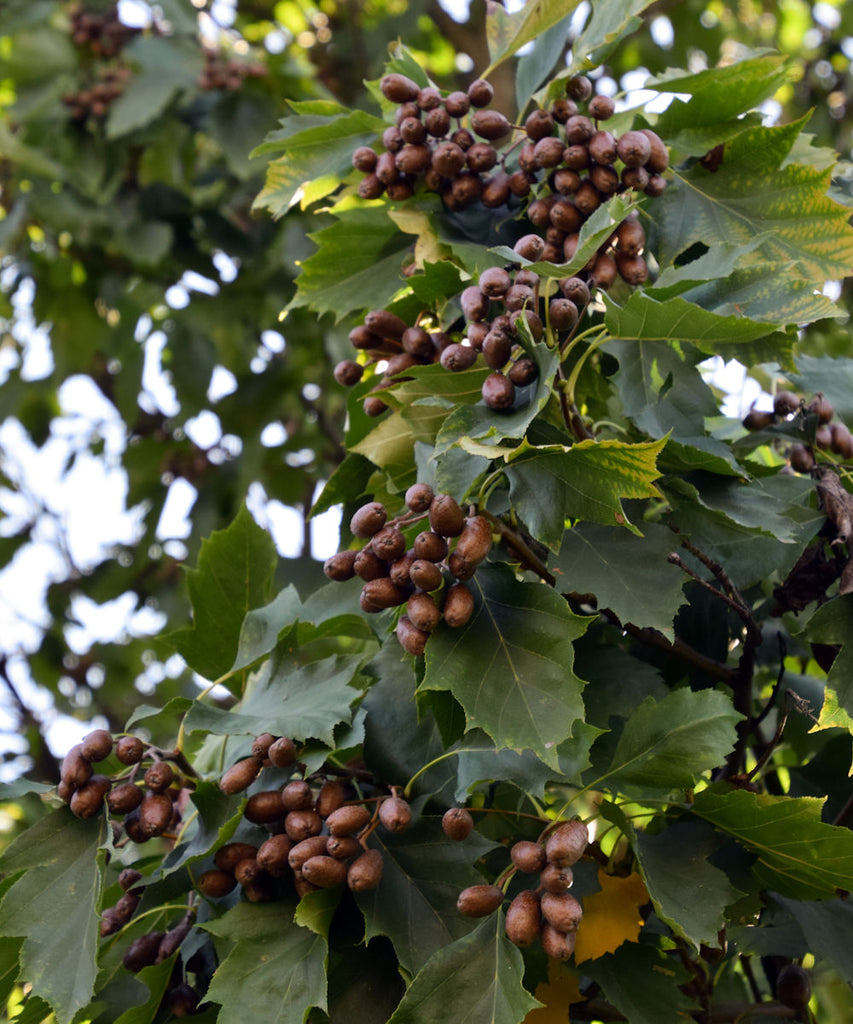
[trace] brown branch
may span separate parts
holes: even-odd
[[[664,635],[651,628],[641,628],[629,623],[622,623],[614,613],[608,609],[602,609],[601,613],[620,629],[640,642],[676,656],[704,672],[730,685],[737,671],[714,659],[708,657],[677,638],[670,642]]]
[[[501,540],[519,556],[523,565],[538,575],[551,586],[555,586],[557,580],[519,534],[498,517],[484,509],[480,514],[484,515],[497,529],[501,536]]]

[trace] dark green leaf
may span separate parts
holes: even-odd
[[[599,608],[608,608],[624,623],[654,628],[671,637],[674,615],[686,599],[683,593],[686,576],[667,561],[667,556],[677,545],[677,538],[669,528],[654,524],[643,524],[643,536],[639,537],[628,531],[585,523],[581,523],[565,533],[559,556],[549,567],[558,578],[558,588],[578,593],[591,593],[596,596]]]
[[[423,817],[403,833],[375,832],[368,845],[381,851],[383,862],[383,874],[378,888],[357,894],[356,899],[365,917],[366,939],[382,934],[390,937],[402,967],[410,974],[416,974],[432,956],[450,943],[471,931],[473,922],[458,911],[456,903],[460,891],[467,886],[483,882],[483,877],[473,866],[474,862],[493,848],[494,844],[482,838],[476,831],[463,842],[448,839],[442,831],[440,818]]]
[[[701,942],[716,946],[718,933],[725,925],[724,909],[744,895],[732,885],[725,873],[711,863],[709,858],[719,846],[719,839],[705,823],[687,820],[678,822],[658,835],[636,834],[633,844],[648,891],[658,915],[678,933],[698,947]]]
[[[519,949],[508,940],[504,934],[503,913],[497,912],[484,919],[475,930],[438,950],[415,977],[389,1024],[445,1024],[450,1006],[459,1020],[489,1024],[518,1024],[530,1010],[540,1005],[523,986],[524,963]]]
[[[818,608],[805,626],[804,633],[814,643],[842,645],[829,671],[826,682],[827,686],[835,692],[837,705],[849,718],[853,720],[853,645],[850,641],[853,624],[853,595],[845,594],[836,597]],[[822,724],[825,716],[821,715]]]
[[[131,78],[125,90],[110,107],[106,127],[107,137],[116,139],[151,123],[179,93],[194,86],[202,67],[201,55],[197,46],[183,45],[177,40],[162,36],[145,34],[136,38],[125,50],[127,57],[140,68]]]
[[[512,56],[527,43],[532,41],[562,19],[573,12],[580,0],[540,0],[509,14],[499,3],[490,2],[487,9],[486,30],[490,61],[490,67],[482,73],[486,78],[500,63]]]
[[[239,903],[218,919],[205,922],[202,927],[217,937],[227,940],[229,951],[213,976],[206,998],[223,1006],[217,1019],[220,1024],[245,1024],[247,1019],[263,1021],[267,1024],[303,1024],[311,1007],[326,1008],[326,971],[327,943],[325,938],[291,920],[294,907],[279,903],[257,904]]]
[[[518,582],[508,567],[501,564],[482,564],[469,586],[475,596],[475,610],[466,626],[454,630],[442,624],[431,637],[426,650],[426,673],[421,689],[450,690],[466,711],[467,728],[480,728],[490,735],[498,748],[529,749],[553,768],[559,767],[557,747],[570,736],[574,721],[582,717],[581,682],[572,672],[573,650],[571,641],[583,634],[589,621],[572,614],[563,598],[544,585]]]
[[[799,355],[796,360],[797,372],[792,375],[792,380],[806,397],[821,392],[834,407],[836,416],[845,422],[853,421],[853,359],[840,356],[836,357]]]
[[[722,763],[736,740],[735,725],[742,716],[735,711],[728,695],[712,690],[696,692],[680,688],[658,701],[648,697],[627,719],[610,766],[603,778],[612,784],[652,790],[689,789],[702,773]]]
[[[192,816],[187,829],[182,835],[182,842],[174,847],[163,859],[161,869],[164,875],[172,872],[190,862],[206,856],[215,848],[230,840],[242,817],[236,807],[233,798],[225,795],[214,782],[199,781],[189,797],[197,812]]]
[[[632,1024],[661,1024],[661,1006],[666,1006],[667,1018],[673,1021],[691,1021],[694,1006],[678,988],[690,979],[686,969],[653,944],[649,941],[637,943],[625,943],[615,952],[583,963],[583,972],[601,985],[608,998]]]
[[[853,909],[847,900],[838,898],[815,901],[789,899],[774,894],[774,901],[786,909],[794,918],[802,930],[811,952],[822,962],[831,964],[848,985],[853,983],[853,952],[848,938],[853,927]]]

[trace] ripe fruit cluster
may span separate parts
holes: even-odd
[[[108,58],[115,57],[140,30],[125,24],[119,18],[118,5],[114,5],[105,11],[89,10],[82,6],[74,7],[70,13],[70,26],[72,42],[79,47],[87,47],[94,55]]]
[[[582,75],[567,81],[567,95],[545,109],[535,109],[521,126],[512,125],[502,112],[486,108],[494,97],[490,83],[477,79],[466,91],[443,94],[434,87],[422,88],[403,74],[391,73],[379,80],[383,97],[398,105],[394,123],[382,135],[383,152],[360,146],[353,155],[353,166],[365,175],[358,187],[361,198],[374,199],[386,194],[393,200],[409,199],[421,177],[427,188],[440,194],[446,207],[453,212],[477,202],[488,208],[497,208],[546,189],[560,209],[550,223],[561,235],[547,259],[560,263],[560,246],[607,197],[625,190],[642,191],[651,196],[660,195],[666,187],[667,149],[652,130],[629,130],[617,138],[598,125],[613,116],[615,105],[608,96],[594,95],[591,81]]]
[[[268,74],[265,65],[236,59],[227,59],[221,51],[212,49],[203,49],[204,66],[196,81],[198,88],[207,91],[225,90],[238,91],[247,77],[260,78]]]
[[[97,81],[76,91],[63,94],[62,101],[67,108],[72,121],[82,122],[91,117],[99,121],[108,115],[110,105],[122,95],[133,73],[128,67],[117,65],[101,65],[97,71]]]
[[[474,598],[466,583],[492,548],[491,522],[483,515],[467,516],[452,496],[435,492],[428,484],[418,483],[408,489],[405,496],[406,512],[390,520],[382,502],[369,502],[357,510],[350,523],[351,533],[367,542],[361,550],[348,549],[330,557],[324,564],[324,572],[331,580],[342,581],[357,576],[364,581],[360,605],[365,612],[376,612],[406,604],[406,609],[397,621],[396,636],[405,650],[414,655],[422,655],[430,635],[442,620],[453,629],[468,623],[474,608]],[[410,545],[407,534],[412,534],[419,523],[426,527],[415,534]]]
[[[196,880],[199,891],[208,898],[219,899],[241,885],[244,897],[253,903],[277,899],[292,886],[300,897],[311,890],[347,885],[354,892],[375,888],[381,878],[383,865],[380,851],[366,847],[368,837],[380,823],[391,832],[403,831],[412,821],[412,812],[407,802],[393,792],[378,799],[374,813],[355,798],[356,792],[348,779],[332,777],[303,778],[298,769],[282,788],[255,791],[248,799],[243,812],[246,821],[267,831],[268,838],[256,842],[230,842],[216,850],[213,865]],[[298,768],[296,747],[291,739],[264,734],[255,738],[250,756],[237,762],[224,773],[219,784],[224,793],[233,794],[247,789],[266,767]]]
[[[830,451],[844,460],[853,459],[853,434],[843,422],[834,419],[835,409],[822,393],[818,393],[807,402],[804,397],[788,390],[782,390],[775,395],[773,411],[752,409],[743,420],[743,426],[750,431],[763,430],[777,423],[810,415],[816,417],[815,442],[813,446],[795,442],[789,446],[788,456],[791,467],[798,473],[809,473],[816,465],[815,450]]]
[[[108,731],[98,728],[69,750],[62,763],[58,795],[68,803],[73,813],[82,819],[92,817],[101,810],[105,802],[110,813],[123,818],[123,825],[127,838],[137,843],[143,843],[166,832],[170,826],[175,827],[181,820],[181,804],[190,784],[164,757],[161,751],[148,747],[137,736],[121,736],[115,742]],[[129,771],[119,771],[114,777],[94,773],[92,765],[107,759],[112,753]],[[144,762],[149,763],[143,773]]]
[[[507,881],[517,873],[539,875],[539,886],[523,888],[515,895],[506,911],[505,926],[507,937],[519,947],[528,947],[538,938],[546,955],[561,960],[569,959],[574,950],[576,933],[583,916],[581,903],[567,891],[573,883],[572,866],[583,856],[589,841],[588,829],[580,820],[559,823],[538,842],[523,840],[515,843],[510,850],[512,865],[502,877]],[[457,906],[460,912],[471,917],[487,916],[504,902],[504,888],[498,884],[479,884],[464,889],[458,897]],[[443,818],[444,832],[454,838],[464,838],[470,832],[463,808],[452,808]]]

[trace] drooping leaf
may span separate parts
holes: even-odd
[[[558,769],[557,746],[571,735],[573,722],[582,717],[581,683],[572,672],[573,650],[571,641],[584,633],[588,621],[573,614],[563,599],[548,587],[517,581],[507,565],[483,564],[469,584],[475,598],[475,610],[466,626],[456,629],[441,625],[431,637],[426,652],[426,673],[420,689],[450,690],[466,711],[467,728],[481,728],[501,747],[532,750],[542,761]]]
[[[685,820],[677,822],[656,836],[642,832],[637,833],[632,843],[650,896],[658,916],[697,948],[702,941],[715,946],[718,932],[725,926],[725,907],[735,903],[743,894],[733,886],[725,873],[710,862],[709,858],[719,845],[719,840],[705,823]]]
[[[354,206],[349,208],[339,203],[335,210],[336,222],[309,236],[318,245],[318,251],[303,261],[297,283],[297,294],[290,302],[288,310],[305,306],[319,313],[332,312],[338,321],[353,311],[385,307],[403,284],[401,269],[404,254],[412,245],[410,237],[401,233],[396,225],[373,206]]]
[[[0,918],[0,935],[14,938],[25,937],[20,955],[21,973],[37,993],[51,1005],[60,1024],[69,1024],[78,1010],[87,1005],[93,994],[97,974],[98,920],[97,911],[101,887],[101,866],[98,851],[105,837],[105,823],[102,815],[86,820],[79,820],[63,807],[44,817],[14,841],[0,860],[0,872],[25,872],[11,887],[3,900]]]
[[[219,1024],[245,1024],[247,1018],[265,1021],[269,1024],[304,1024],[312,1007],[326,1008],[326,963],[328,946],[325,937],[292,921],[294,906],[279,903],[257,904],[240,902],[218,919],[205,922],[201,927],[227,942],[229,951],[215,972],[207,993],[207,999],[220,1004]]]
[[[300,201],[304,208],[338,188],[341,180],[352,169],[351,158],[356,148],[373,144],[386,126],[382,119],[361,110],[348,110],[335,104],[325,107],[323,112],[293,113],[281,120],[282,127],[269,135],[264,143],[253,151],[253,156],[276,154],[267,167],[265,186],[254,201],[254,209],[267,209],[275,217],[282,216],[293,205]],[[301,109],[292,103],[291,108]]]
[[[636,871],[625,877],[609,875],[599,868],[598,877],[601,891],[585,896],[583,903],[583,917],[577,932],[574,959],[576,964],[596,959],[608,953],[614,953],[624,942],[636,942],[643,925],[643,919],[638,908],[648,902],[649,896],[642,878]]]
[[[598,983],[607,994],[608,1000],[633,1024],[660,1024],[661,1008],[665,1006],[668,1020],[690,1022],[695,1005],[679,989],[690,977],[681,963],[668,956],[651,941],[637,943],[625,943],[615,952],[584,963],[584,973]]]
[[[404,997],[388,1024],[442,1024],[447,1020],[448,1007],[453,1007],[455,1014],[461,1021],[480,1022],[491,1024],[518,1024],[530,1010],[539,1005],[522,984],[524,969],[521,951],[507,939],[504,933],[503,915],[500,911],[485,918],[473,931],[436,951],[415,977]]]
[[[569,447],[561,445],[533,446],[526,441],[506,454],[506,473],[514,506],[533,535],[555,551],[559,551],[567,518],[622,526],[640,532],[628,522],[621,499],[655,497],[658,493],[653,482],[660,476],[655,460],[665,445],[664,440],[631,444],[613,440],[596,441],[584,440]]]
[[[853,952],[847,938],[853,925],[853,908],[846,899],[802,900],[790,899],[774,894],[773,899],[792,915],[802,930],[810,950],[819,960],[832,965],[842,979],[849,984],[853,983]]]
[[[549,566],[558,578],[558,587],[563,591],[595,594],[599,608],[608,608],[623,622],[642,627],[653,627],[671,638],[673,620],[678,609],[686,600],[682,590],[687,577],[666,559],[676,545],[678,538],[666,527],[654,524],[644,524],[642,538],[624,530],[581,522],[565,533],[559,557]]]
[[[270,535],[258,526],[244,505],[228,528],[214,533],[202,543],[197,568],[188,572],[188,587],[193,606],[193,626],[169,634],[166,639],[200,675],[213,680],[226,673],[235,661],[244,615],[266,602],[277,559],[275,546]]]
[[[826,824],[820,820],[823,800],[810,797],[797,798],[776,796],[714,786],[696,794],[693,806],[694,813],[737,841],[758,857],[752,871],[766,887],[795,899],[825,899],[839,890],[850,891],[853,886],[853,834],[847,829]]]
[[[648,0],[598,0],[592,7],[591,14],[581,34],[572,46],[572,71],[580,71],[604,63],[616,44],[628,34],[636,29],[640,23],[638,16],[649,4]]]
[[[365,933],[367,940],[376,935],[386,935],[391,941],[401,965],[407,973],[415,975],[434,954],[472,930],[473,922],[458,911],[456,904],[459,893],[468,886],[483,883],[483,877],[473,866],[475,861],[495,847],[475,831],[463,843],[448,839],[442,831],[440,818],[422,817],[410,828],[398,835],[379,830],[370,837],[369,846],[380,850],[383,860],[382,878],[377,888],[357,894],[356,899],[365,917]]]
[[[812,642],[827,644],[842,644],[828,673],[826,685],[835,692],[838,706],[849,718],[853,718],[853,644],[849,643],[851,624],[853,620],[853,594],[844,594],[836,597],[819,607],[811,617],[805,627],[804,633]]]
[[[730,698],[725,694],[711,690],[695,692],[688,689],[679,689],[672,692],[659,702],[649,697],[627,719],[609,767],[603,777],[611,785],[637,787],[647,790],[689,789],[702,773],[722,763],[736,740],[735,725],[742,716],[733,709]]]

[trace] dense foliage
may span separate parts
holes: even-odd
[[[853,867],[850,673],[853,363],[846,355],[846,276],[853,261],[843,119],[842,18],[790,58],[791,23],[687,3],[668,14],[699,22],[708,61],[674,43],[664,56],[649,35],[642,4],[531,4],[512,14],[494,4],[463,27],[437,7],[405,11],[255,4],[229,27],[177,0],[150,9],[147,23],[129,26],[111,4],[11,3],[0,40],[4,361],[4,557],[11,562],[45,543],[56,551],[42,622],[13,621],[1,671],[30,770],[6,789],[17,833],[0,857],[0,994],[13,1021],[344,1021],[426,1024],[454,1015],[479,1022],[848,1020]],[[37,491],[27,463],[52,452],[69,487],[92,465],[125,469],[133,526],[84,551],[54,497]],[[328,560],[280,559],[267,529],[281,503],[314,516],[343,507],[339,552]],[[739,360],[772,395],[768,405],[727,416],[702,364],[711,356]],[[79,741],[55,764],[34,682],[80,722]],[[160,516],[176,479],[194,485],[195,506],[185,538],[165,533]],[[113,601],[128,609],[120,644],[85,635],[87,610]],[[653,72],[638,103],[623,75],[641,65]],[[97,413],[72,420],[69,381]],[[203,413],[218,431],[210,444],[193,440]],[[801,103],[824,97],[812,124]]]

